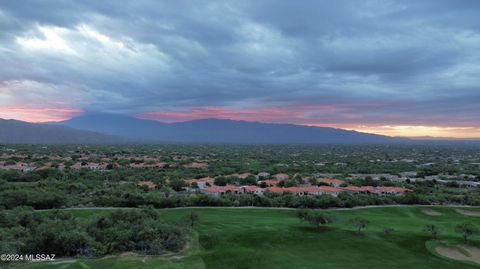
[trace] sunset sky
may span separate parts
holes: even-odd
[[[335,127],[396,136],[480,137],[480,0],[366,1],[306,1],[261,0],[253,1],[54,1],[0,0],[0,118],[39,122],[64,120],[86,112],[120,113],[146,119],[173,122],[204,118],[216,118]]]

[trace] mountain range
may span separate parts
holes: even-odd
[[[405,140],[379,135],[326,127],[316,127],[288,124],[263,123],[257,122],[216,119],[204,119],[173,123],[164,123],[152,120],[140,119],[124,115],[96,113],[98,114],[85,114],[65,121],[45,123],[30,123],[13,120],[0,120],[0,143],[124,143],[131,142],[154,143],[166,142],[177,143],[220,143],[285,144],[361,144],[390,143]]]
[[[80,130],[65,126],[33,123],[15,120],[8,120],[0,119],[0,143],[33,144],[101,144],[124,143],[128,140],[124,138],[88,131]]]

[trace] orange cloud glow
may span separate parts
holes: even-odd
[[[434,137],[469,138],[480,138],[480,127],[476,126],[439,126],[435,125],[395,124],[395,122],[401,122],[405,116],[392,114],[382,115],[363,115],[353,112],[350,107],[329,105],[321,106],[271,107],[244,109],[240,108],[204,107],[185,108],[180,111],[165,111],[149,112],[138,115],[139,118],[158,120],[164,122],[178,122],[198,119],[213,118],[252,121],[283,123],[292,123],[302,125],[324,127],[331,127],[392,136],[417,137],[429,136]],[[366,121],[373,118],[377,121],[373,123],[358,123]],[[374,106],[374,104],[365,104],[364,107],[369,107]],[[315,122],[311,121],[315,118]]]
[[[480,127],[464,127],[442,126],[433,126],[411,125],[383,125],[379,126],[371,125],[366,125],[344,124],[343,125],[333,124],[328,125],[322,124],[305,124],[310,126],[329,127],[333,127],[362,132],[380,134],[389,136],[412,137],[416,137],[461,138],[480,138]]]

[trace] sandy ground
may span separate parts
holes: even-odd
[[[458,211],[457,212],[463,215],[476,217],[480,217],[480,211],[476,211],[461,209],[458,208],[454,210]]]
[[[447,257],[451,259],[463,261],[470,261],[475,263],[480,264],[480,248],[472,246],[460,245],[455,247],[451,246],[442,246],[436,247],[436,249],[437,253],[443,256]]]
[[[426,209],[422,209],[422,212],[427,215],[430,216],[439,216],[443,215],[443,214],[435,210],[428,208],[424,208]]]

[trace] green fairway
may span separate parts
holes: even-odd
[[[442,214],[438,216],[429,216],[422,211],[427,207],[384,207],[352,210],[331,210],[338,218],[336,223],[318,230],[305,223],[300,223],[293,210],[273,209],[205,208],[186,209],[188,208],[160,210],[164,220],[176,220],[192,210],[196,211],[200,217],[200,222],[195,229],[197,233],[188,250],[175,256],[157,257],[120,257],[86,260],[81,259],[62,262],[56,264],[42,263],[30,264],[17,267],[23,269],[42,269],[46,268],[69,269],[111,269],[120,268],[124,269],[163,268],[333,268],[337,269],[348,268],[413,268],[417,269],[428,268],[436,269],[449,268],[479,268],[479,266],[446,259],[432,253],[425,245],[431,239],[421,231],[424,224],[437,224],[442,230],[439,240],[460,241],[460,236],[454,232],[455,225],[464,221],[470,221],[479,226],[480,218],[459,214],[454,208],[444,207],[429,207]],[[352,226],[348,225],[347,220],[357,216],[368,219],[370,224],[363,234],[358,234]],[[85,209],[87,210],[71,210],[75,215],[86,218],[96,214],[101,214],[106,210]],[[384,227],[391,227],[396,230],[388,237],[383,234]]]

